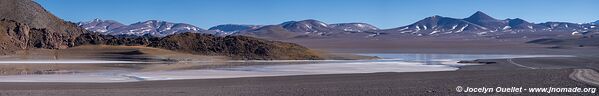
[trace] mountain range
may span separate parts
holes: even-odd
[[[120,23],[113,20],[105,20],[95,19],[95,20],[84,22],[79,22],[78,26],[94,32],[110,35],[125,35],[142,36],[148,34],[153,36],[162,37],[173,34],[185,32],[206,33],[210,34],[225,35],[238,35],[253,34],[262,32],[265,30],[277,30],[268,28],[276,28],[272,26],[277,26],[283,28],[287,32],[293,32],[285,34],[294,34],[301,35],[299,34],[319,36],[336,33],[343,32],[358,32],[375,31],[380,29],[370,24],[362,23],[349,23],[327,24],[323,22],[311,19],[307,20],[297,21],[288,21],[280,24],[274,25],[252,25],[230,24],[219,25],[212,27],[207,30],[188,24],[182,23],[174,23],[163,21],[151,20],[143,22],[140,22],[129,25],[124,25]],[[277,32],[283,32],[281,29]],[[265,35],[272,35],[270,34],[262,34]]]
[[[573,32],[582,32],[590,30],[597,30],[597,26],[592,23],[584,24],[580,24],[564,22],[556,22],[534,23],[519,18],[502,20],[494,18],[480,11],[476,11],[473,15],[463,19],[439,16],[437,15],[425,18],[412,24],[400,27],[388,29],[380,29],[372,25],[365,23],[348,23],[328,24],[324,22],[312,19],[297,21],[289,21],[274,25],[250,25],[230,24],[218,25],[205,30],[188,24],[180,23],[172,23],[161,21],[160,22],[153,20],[133,24],[126,26],[112,20],[95,20],[87,22],[82,22],[78,25],[91,31],[113,35],[132,35],[141,36],[146,34],[150,34],[154,36],[166,36],[172,34],[184,32],[189,32],[204,33],[222,35],[242,35],[272,39],[283,39],[307,37],[327,37],[332,36],[343,37],[343,35],[347,35],[367,37],[372,37],[380,35],[398,34],[404,36],[440,36],[458,34],[473,34],[467,36],[493,36],[515,34],[520,34],[544,32],[560,32],[564,34],[570,34]]]
[[[129,36],[138,36],[149,35],[158,37],[162,37],[173,34],[185,32],[200,33],[204,32],[205,33],[211,33],[206,30],[189,24],[181,23],[175,23],[163,21],[155,20],[150,20],[142,22],[138,22],[133,24],[127,25],[117,22],[113,20],[106,20],[94,19],[96,20],[85,22],[79,22],[77,25],[87,30],[104,34],[118,36],[122,35]]]
[[[420,36],[437,36],[446,34],[463,33],[471,33],[481,35],[488,35],[511,34],[515,34],[521,32],[564,32],[564,33],[580,31],[586,31],[594,27],[590,24],[579,24],[564,22],[549,22],[537,24],[529,22],[525,20],[519,18],[502,20],[496,19],[482,12],[479,11],[469,17],[462,19],[452,18],[448,17],[436,16],[428,17],[415,23],[405,26],[386,30],[386,32],[397,32],[401,33],[414,34]]]

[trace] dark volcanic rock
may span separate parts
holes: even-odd
[[[197,33],[189,33],[185,33],[172,35],[165,37],[154,37],[150,36],[140,37],[117,37],[95,33],[82,35],[76,39],[75,45],[116,45],[139,46],[145,46],[165,49],[201,55],[224,56],[228,56],[234,59],[253,60],[305,60],[322,59],[319,55],[306,48],[296,44],[272,41],[243,36],[229,36],[223,37],[212,35]]]
[[[267,60],[285,60],[308,59],[323,59],[307,48],[301,46],[296,44],[291,43],[287,43],[275,41],[271,41],[249,37],[243,36],[232,36],[220,37],[212,35],[201,34],[193,33],[185,33],[168,36],[163,38],[150,44],[149,46],[152,47],[160,48],[196,54],[209,55],[223,55],[231,57],[235,59]]]
[[[148,45],[152,42],[150,41],[154,41],[158,40],[158,37],[149,36],[141,37],[117,37],[109,35],[103,35],[99,33],[86,33],[88,34],[84,34],[78,37],[74,43],[74,45],[78,46],[81,45],[117,45],[136,46],[143,46]]]

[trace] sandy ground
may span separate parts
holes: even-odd
[[[94,63],[86,64],[68,64],[60,63],[38,64],[16,64],[4,63],[0,64],[0,75],[39,74],[54,74],[80,72],[92,72],[102,70],[119,70],[126,69],[146,71],[159,70],[172,70],[185,68],[193,66],[208,65],[217,65],[229,59],[227,57],[217,56],[205,56],[188,54],[170,51],[161,49],[136,46],[104,46],[106,45],[93,46],[89,46],[82,46],[61,50],[36,49],[19,51],[18,54],[10,56],[4,56],[0,58],[0,60],[7,61],[17,61],[21,60],[26,61],[58,61],[56,62],[65,61],[79,60],[82,62],[94,60],[99,61],[127,61],[138,62],[136,63],[128,63],[92,64]],[[195,61],[212,62],[210,63],[202,63],[198,65],[188,64],[178,64],[180,61]],[[163,67],[166,65],[171,65],[173,66]]]
[[[231,96],[250,95],[273,95],[296,96],[303,95],[348,96],[360,96],[367,95],[386,96],[409,95],[544,95],[554,95],[558,96],[567,95],[597,95],[588,93],[460,93],[455,91],[456,86],[473,87],[580,87],[594,87],[588,84],[578,82],[569,78],[574,69],[585,68],[599,70],[597,55],[598,51],[596,47],[551,49],[546,45],[521,44],[525,41],[479,40],[416,40],[395,40],[391,42],[384,40],[372,40],[368,41],[352,40],[318,40],[319,44],[312,41],[296,40],[292,41],[315,49],[337,53],[451,53],[474,54],[541,54],[574,55],[579,57],[528,58],[481,60],[482,61],[498,62],[493,64],[480,65],[463,67],[458,71],[438,72],[390,73],[348,74],[324,75],[294,76],[262,77],[219,79],[191,80],[156,81],[124,83],[110,83],[106,84],[88,83],[0,83],[0,95],[60,96],[78,96],[83,95],[102,96],[106,95],[115,96],[190,96],[206,95],[210,96],[219,95]],[[159,69],[165,67],[155,67]]]
[[[122,83],[95,84],[93,83],[0,83],[0,94],[8,96],[18,95],[39,96],[79,96],[83,95],[92,96],[204,96],[256,96],[273,95],[296,96],[314,95],[337,96],[391,96],[406,95],[410,96],[417,95],[524,95],[594,95],[589,93],[485,93],[460,93],[455,91],[456,86],[473,87],[523,87],[527,88],[534,87],[592,87],[572,80],[567,77],[573,70],[559,69],[549,69],[547,70],[495,70],[473,71],[432,72],[410,73],[382,73],[360,74],[321,75],[299,76],[264,77],[248,78],[217,79],[193,80],[156,81],[146,82]]]
[[[154,81],[123,83],[0,83],[0,94],[9,96],[16,95],[41,96],[78,96],[82,95],[103,96],[107,95],[112,96],[194,96],[203,95],[212,96],[216,95],[233,96],[279,95],[292,96],[318,95],[335,96],[356,96],[373,95],[377,96],[418,95],[526,95],[541,95],[545,96],[552,95],[556,96],[571,95],[597,95],[590,93],[530,93],[526,92],[522,93],[462,93],[455,91],[456,86],[469,87],[521,87],[525,88],[548,87],[568,87],[593,88],[593,86],[583,83],[575,81],[569,78],[574,69],[583,68],[593,68],[594,65],[585,64],[596,62],[596,59],[592,59],[577,57],[552,57],[550,58],[528,58],[506,59],[480,60],[483,61],[498,62],[493,64],[469,66],[463,67],[459,71],[436,72],[389,73],[347,74],[319,75],[293,76],[262,77],[219,79],[187,80]],[[516,65],[512,63],[516,63],[523,66]],[[527,67],[533,67],[533,70]]]
[[[589,51],[593,51],[599,48],[599,47],[567,48],[551,49],[552,45],[524,44],[530,39],[471,39],[465,40],[445,39],[423,38],[412,38],[404,39],[400,38],[394,39],[344,39],[305,39],[287,40],[288,42],[292,42],[315,49],[324,50],[335,53],[441,53],[464,54],[545,54],[543,55],[553,54],[557,55],[562,54],[569,55],[575,53],[586,53]],[[578,51],[583,50],[585,51]]]
[[[130,63],[92,64],[66,64],[60,63],[38,64],[20,64],[0,63],[0,75],[12,75],[35,74],[49,74],[72,73],[93,72],[101,70],[119,70],[126,69],[132,71],[154,71],[177,70],[194,69],[211,68],[237,66],[258,65],[270,64],[268,63],[229,63],[229,58],[224,56],[207,56],[188,54],[161,49],[138,46],[119,46],[97,45],[88,45],[86,46],[80,46],[62,50],[35,49],[19,51],[16,55],[0,57],[0,60],[5,61],[17,61],[21,60],[26,61],[36,61],[41,62],[48,61],[66,62],[72,60],[85,60],[83,61],[88,60],[125,61],[138,62],[136,63]],[[376,59],[376,57],[364,56],[346,53],[330,53],[326,51],[318,51],[326,58],[340,60],[367,59]]]
[[[104,70],[117,69],[115,68],[109,67],[108,68],[106,64],[0,64],[0,75],[17,75],[22,74],[20,75],[27,74],[50,74],[73,73],[90,72],[102,70]],[[119,66],[117,65],[112,65],[115,66]]]

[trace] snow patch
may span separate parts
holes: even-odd
[[[511,29],[511,26],[504,26],[502,29],[504,30]]]
[[[464,31],[465,28],[469,26],[469,24],[466,24],[466,25],[459,29],[457,32],[460,32]]]

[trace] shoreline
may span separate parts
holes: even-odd
[[[69,76],[69,74],[61,74],[67,71],[71,73],[76,72],[79,74],[72,74],[76,77],[77,75],[85,77],[90,77],[82,74],[101,74],[93,72],[103,72],[102,70],[108,71],[113,70],[118,70],[113,67],[119,67],[119,65],[127,70],[127,73],[122,73],[121,75],[127,75],[130,77],[136,77],[136,73],[141,78],[167,78],[176,77],[180,79],[173,79],[171,80],[189,79],[209,79],[220,78],[224,79],[229,78],[260,77],[285,76],[318,75],[343,74],[379,73],[373,69],[372,72],[364,71],[366,72],[357,71],[353,73],[351,72],[343,73],[345,72],[340,72],[326,73],[329,71],[322,73],[303,74],[279,73],[272,68],[273,72],[262,73],[257,71],[259,73],[252,73],[255,71],[248,71],[248,73],[242,73],[250,76],[238,75],[224,74],[220,74],[224,76],[214,77],[213,75],[194,72],[196,71],[217,71],[230,72],[228,70],[262,70],[260,69],[242,69],[248,67],[272,66],[276,68],[276,66],[294,66],[302,68],[301,66],[305,64],[336,63],[341,63],[364,62],[369,61],[370,63],[387,62],[383,57],[382,61],[358,60],[318,60],[314,61],[300,60],[295,60],[291,61],[287,60],[275,61],[232,61],[228,63],[218,62],[224,64],[212,64],[208,63],[204,64],[156,64],[150,65],[146,64],[136,65],[142,69],[128,69],[124,67],[135,67],[135,65],[125,64],[118,64],[108,65],[104,64],[88,65],[84,64],[76,66],[102,66],[106,67],[97,70],[83,69],[74,69],[72,68],[67,70],[61,69],[44,69],[39,71],[29,72],[30,73],[38,72],[29,76],[41,75]],[[456,63],[460,60],[455,60],[450,63],[446,63],[450,61],[434,61],[437,62],[446,62],[443,65],[457,69],[451,71],[459,71],[471,69],[470,67],[474,67],[485,66],[485,68],[496,69],[505,69],[512,68],[517,69],[517,67],[495,68],[490,64],[460,63]],[[541,58],[548,58],[543,56],[548,56],[551,58],[567,58],[560,55],[521,55],[523,56],[509,57],[490,57],[493,58],[502,58],[511,59],[515,58],[526,59],[530,57]],[[135,79],[135,81],[65,81],[65,83],[72,82],[106,83],[121,82],[142,82]],[[9,78],[26,78],[18,76],[22,75],[28,75],[26,74],[3,74]],[[151,79],[145,80],[145,79],[141,81],[158,81],[169,80],[171,79]],[[419,71],[422,72],[442,72],[447,70],[439,70],[427,69],[431,71]],[[209,76],[198,77],[190,76],[194,73],[198,73],[196,75],[204,74]],[[167,76],[149,75],[150,73],[155,74],[161,74],[163,75],[172,74]],[[404,62],[420,62],[418,61],[409,61],[398,60]],[[30,66],[42,66],[44,65],[30,64]],[[41,82],[57,82],[55,81],[38,81]],[[484,61],[488,59],[481,59],[482,57],[477,59]],[[407,72],[420,72],[418,71],[404,71]],[[20,82],[33,82],[31,81],[17,81]],[[55,66],[57,65],[51,64],[48,66]],[[394,58],[390,60],[396,62]],[[183,74],[181,75],[176,75],[175,73]],[[422,68],[427,68],[429,67],[422,66]],[[498,62],[502,64],[507,62]],[[66,63],[64,66],[69,67]],[[403,72],[396,71],[399,73],[405,73]],[[304,71],[296,71],[300,73]],[[106,78],[98,78],[102,80]],[[4,65],[5,67],[11,65]],[[382,72],[388,72],[386,71],[379,71]],[[333,66],[332,64],[327,66]],[[229,68],[235,68],[233,69],[227,69]],[[240,69],[234,69],[236,68],[242,68]],[[60,71],[66,71],[64,72],[58,72]],[[236,74],[242,74],[241,72]],[[395,72],[393,71],[387,71],[390,72]],[[216,68],[216,70],[211,69]],[[282,70],[287,70],[283,68]],[[44,71],[48,70],[48,72]],[[261,74],[263,75],[256,75]],[[44,76],[37,76],[42,77]]]
[[[258,77],[218,79],[173,80],[163,81],[152,81],[117,83],[0,83],[0,93],[17,95],[20,94],[26,94],[51,95],[55,96],[64,95],[111,95],[122,96],[141,95],[145,96],[182,95],[238,95],[242,94],[247,95],[274,94],[297,95],[335,95],[352,94],[373,95],[373,93],[379,95],[453,95],[463,94],[454,91],[455,86],[485,87],[508,87],[512,86],[533,87],[591,87],[591,86],[571,80],[567,76],[573,71],[569,69],[543,69],[539,70],[490,70],[468,71],[425,72],[418,72],[396,73],[391,72],[375,73],[351,74],[308,75],[294,76]],[[516,95],[529,94],[539,94],[537,93],[487,93],[491,94]],[[589,93],[554,93],[553,95],[571,95],[575,94],[584,95],[589,95]],[[549,80],[545,82],[537,82],[540,80]],[[477,93],[468,93],[472,95],[477,95]],[[367,89],[357,91],[357,89]]]
[[[455,91],[455,86],[474,87],[523,87],[527,88],[548,87],[564,87],[597,88],[594,86],[573,80],[569,77],[576,68],[587,68],[586,65],[572,65],[563,62],[579,63],[594,62],[596,60],[586,61],[587,57],[544,57],[542,58],[519,58],[513,59],[513,61],[526,66],[536,67],[540,69],[529,69],[511,64],[505,59],[481,59],[481,61],[487,61],[498,62],[493,64],[475,65],[465,66],[455,71],[417,72],[390,72],[368,73],[340,74],[303,75],[287,76],[250,77],[234,78],[204,79],[169,80],[153,81],[128,82],[112,83],[79,83],[35,82],[0,82],[0,93],[12,95],[28,94],[39,95],[59,96],[70,95],[91,95],[132,96],[157,96],[172,95],[176,96],[193,95],[260,95],[269,94],[292,95],[346,95],[351,94],[392,96],[401,95],[465,95],[465,93],[460,93]],[[541,94],[548,95],[594,95],[590,93],[553,93],[549,94],[543,93],[466,93],[466,95],[537,95]]]
[[[586,54],[595,51],[571,49],[560,49],[550,55],[573,55],[578,57],[554,57],[532,58],[517,58],[511,60],[520,64],[539,69],[528,69],[509,63],[507,59],[481,59],[481,61],[498,62],[493,64],[463,66],[455,71],[417,72],[393,72],[371,73],[337,74],[304,75],[288,76],[251,77],[212,79],[169,80],[111,83],[62,83],[40,82],[0,82],[0,94],[21,95],[25,94],[57,96],[74,95],[100,95],[123,96],[157,96],[172,95],[176,96],[185,95],[263,95],[268,94],[291,95],[348,95],[352,94],[393,96],[402,95],[464,95],[454,91],[456,86],[483,87],[510,87],[514,86],[531,87],[595,87],[590,85],[573,80],[568,76],[576,69],[581,68],[599,69],[599,65],[587,65],[599,61],[596,55]],[[158,70],[167,70],[185,68],[215,68],[223,65],[215,64],[201,67],[195,66],[182,66],[166,67],[162,65],[149,66],[151,71]],[[534,48],[517,51],[509,49],[491,50],[491,52],[500,52],[528,54],[528,52],[521,52],[535,50],[538,54],[553,49],[542,49]],[[460,49],[451,49],[428,51],[416,49],[410,50],[420,53],[451,54],[453,50]],[[537,95],[540,93],[490,93],[502,95]],[[361,51],[356,53],[397,53],[386,50],[379,50],[377,51]],[[585,93],[553,93],[548,95],[593,95]],[[480,54],[486,54],[486,51],[478,50],[467,50]],[[244,66],[248,64],[224,65],[227,66]],[[335,52],[346,53],[352,51],[331,51]],[[403,49],[402,53],[413,54]],[[473,93],[468,95],[487,95]],[[129,68],[134,66],[122,66]],[[471,54],[467,52],[463,54]]]

